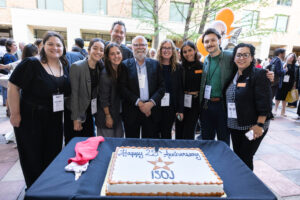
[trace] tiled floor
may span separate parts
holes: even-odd
[[[272,121],[269,131],[260,146],[256,154],[254,164],[254,172],[277,196],[279,200],[300,200],[300,123],[297,123],[292,119],[296,117],[295,113],[296,109],[288,109],[288,117],[284,118],[279,117]],[[24,197],[24,190],[25,184],[20,165],[16,145],[12,143],[6,145],[2,135],[13,130],[7,117],[6,119],[4,107],[0,106],[0,200],[22,200]]]

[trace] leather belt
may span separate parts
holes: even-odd
[[[199,91],[195,91],[191,92],[186,91],[183,93],[191,95],[194,97],[198,97],[199,93]]]
[[[221,101],[221,98],[217,97],[215,98],[210,98],[210,101],[215,102]]]

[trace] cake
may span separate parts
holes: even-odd
[[[215,171],[211,166],[201,149],[197,148],[161,148],[156,152],[154,148],[138,147],[117,147],[115,152],[112,157],[108,175],[106,191],[106,196],[193,196],[222,196],[224,193],[223,186],[223,182]]]

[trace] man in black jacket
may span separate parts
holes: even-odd
[[[137,36],[132,40],[133,46],[133,53],[134,57],[123,61],[124,67],[120,79],[121,79],[120,83],[123,100],[123,118],[126,137],[131,138],[140,138],[140,130],[142,127],[142,138],[152,138],[157,137],[158,126],[160,119],[160,101],[164,95],[165,89],[164,81],[159,63],[155,60],[146,57],[147,49],[147,40],[142,36]]]
[[[124,60],[134,57],[133,56],[133,54],[131,50],[123,44],[122,43],[123,41],[126,37],[126,29],[125,24],[121,21],[117,21],[113,23],[110,33],[111,37],[111,41],[110,42],[115,42],[115,43],[119,44],[122,50],[123,61]],[[109,43],[108,41],[106,44],[106,45]]]

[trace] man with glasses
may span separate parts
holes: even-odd
[[[122,52],[123,60],[134,57],[133,56],[132,51],[127,47],[123,44],[122,45],[123,40],[126,38],[126,29],[125,24],[121,21],[117,21],[113,23],[110,33],[111,37],[111,42],[114,42],[121,46]],[[107,45],[109,42],[106,43],[106,44]]]
[[[200,116],[201,120],[202,135],[202,139],[207,140],[214,140],[216,134],[218,139],[222,141],[229,145],[230,143],[230,136],[229,131],[227,127],[227,116],[226,112],[224,96],[223,97],[224,90],[229,83],[232,77],[236,72],[238,70],[233,68],[232,61],[232,51],[223,50],[220,48],[221,42],[221,35],[217,30],[213,28],[208,28],[204,33],[202,37],[202,41],[206,50],[209,54],[206,58],[204,62],[204,71],[203,71],[200,89],[200,102],[201,112]],[[274,77],[274,73],[268,72],[267,76],[271,81]],[[243,54],[242,57],[246,57],[250,55]]]
[[[147,40],[142,36],[137,36],[132,40],[133,54],[134,57],[123,61],[124,66],[122,72],[120,79],[121,91],[123,99],[122,110],[123,108],[123,117],[125,132],[127,138],[140,138],[140,131],[142,131],[142,138],[153,138],[157,137],[158,124],[160,120],[160,110],[159,103],[164,95],[165,89],[162,73],[158,61],[146,57],[147,49]]]

